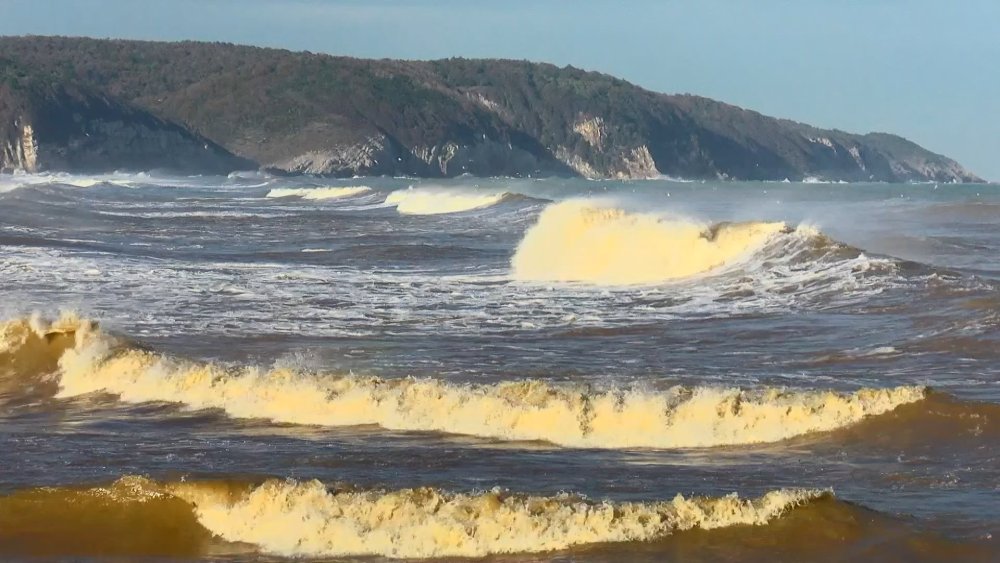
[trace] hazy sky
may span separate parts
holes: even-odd
[[[367,57],[438,58],[453,56],[518,58],[565,64],[614,74],[653,90],[704,95],[774,115],[854,132],[885,131],[897,133],[956,159],[976,173],[1000,181],[1000,0],[579,0],[575,1],[371,0],[0,0],[0,35],[49,34],[170,40],[179,39],[215,40]]]

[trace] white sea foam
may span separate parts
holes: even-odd
[[[265,197],[271,198],[298,197],[307,200],[321,200],[340,199],[354,196],[370,192],[371,188],[367,186],[347,186],[343,187],[300,188],[281,188],[271,189]]]
[[[102,211],[98,214],[119,217],[129,217],[151,219],[172,219],[195,218],[235,219],[256,218],[275,218],[292,216],[288,213],[281,213],[254,211],[220,210],[164,211],[136,211],[132,212],[126,211]]]
[[[407,189],[394,191],[385,200],[386,204],[395,205],[399,213],[414,215],[429,215],[455,213],[480,209],[496,205],[512,195],[508,192],[488,192],[467,188],[411,187]]]
[[[140,184],[154,184],[165,187],[185,187],[196,186],[202,183],[201,178],[183,177],[153,176],[146,172],[133,173],[117,172],[105,174],[87,175],[81,175],[65,173],[27,173],[20,172],[12,174],[0,174],[0,193],[23,187],[49,185],[57,185],[81,188],[90,188],[104,184],[122,187],[133,187]]]

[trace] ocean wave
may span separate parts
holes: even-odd
[[[811,176],[805,176],[801,181],[801,183],[806,184],[849,184],[849,182],[842,180],[831,180],[819,177]]]
[[[58,184],[82,188],[94,187],[103,183],[125,183],[130,177],[123,175],[81,176],[58,173],[22,174],[0,174],[0,193],[23,187],[53,184]]]
[[[51,394],[57,391],[57,381],[47,376],[56,373],[62,355],[88,338],[84,333],[97,327],[93,323],[68,314],[53,322],[47,321],[37,316],[17,319],[0,323],[0,402],[14,398]]]
[[[186,218],[197,219],[239,219],[260,218],[269,219],[293,216],[289,213],[282,213],[227,210],[221,209],[217,210],[162,211],[97,211],[99,215],[128,218],[151,219],[182,219]]]
[[[904,405],[883,416],[869,418],[855,425],[837,430],[831,438],[840,444],[858,444],[871,448],[890,448],[902,452],[918,451],[923,456],[929,451],[941,452],[956,449],[989,453],[993,452],[993,444],[1000,442],[1000,405],[995,403],[961,400],[953,396],[938,392],[930,392],[924,401]]]
[[[6,192],[25,187],[37,187],[54,185],[81,188],[89,188],[98,186],[109,185],[124,188],[131,188],[146,185],[155,185],[161,187],[197,187],[206,185],[204,176],[179,176],[152,174],[145,172],[115,172],[91,175],[84,175],[59,172],[49,173],[42,173],[28,173],[0,174],[0,193]]]
[[[139,476],[126,476],[106,487],[29,489],[0,497],[0,551],[15,546],[30,554],[59,553],[59,547],[73,554],[182,556],[203,553],[211,546],[212,536],[277,555],[314,557],[376,555],[399,558],[480,557],[492,554],[546,552],[590,544],[649,541],[690,529],[710,530],[735,526],[763,526],[793,510],[832,495],[823,490],[785,489],[771,491],[758,498],[743,499],[734,494],[718,497],[683,497],[657,502],[594,501],[578,495],[531,496],[498,489],[475,493],[456,493],[428,487],[396,490],[367,490],[346,486],[329,487],[318,481],[269,480],[261,484],[218,481],[156,482]],[[54,543],[38,542],[48,534]]]
[[[792,228],[782,222],[758,222],[722,223],[710,226],[683,219],[670,220],[656,215],[629,212],[597,200],[568,200],[548,206],[540,215],[537,223],[526,232],[512,259],[513,278],[523,281],[569,281],[616,285],[651,283],[686,278],[708,272],[747,259],[777,237],[813,237],[821,235],[810,227]]]
[[[82,320],[77,328],[61,320],[58,339],[51,328],[36,329],[24,342],[12,338],[6,353],[13,357],[40,355],[49,368],[57,356],[59,398],[97,393],[111,393],[128,403],[171,402],[197,409],[220,409],[233,418],[256,418],[292,424],[331,426],[377,425],[390,430],[432,431],[514,441],[545,441],[564,447],[599,448],[685,448],[774,442],[809,433],[838,429],[926,397],[925,388],[906,386],[884,389],[862,389],[851,393],[773,388],[746,390],[736,388],[675,386],[665,390],[647,389],[639,386],[599,388],[580,384],[520,380],[489,384],[459,384],[432,378],[389,379],[249,367],[233,367],[189,361],[139,349],[93,328],[93,324]],[[8,323],[19,327],[27,321],[17,319]]]
[[[399,214],[418,215],[430,215],[455,213],[486,208],[514,199],[518,195],[511,192],[489,192],[467,189],[455,189],[428,187],[411,188],[395,191],[389,194],[385,201],[386,205],[395,205]]]
[[[274,176],[266,171],[260,170],[246,170],[242,171],[237,171],[231,172],[227,175],[227,179],[232,180],[273,180]]]
[[[348,186],[344,187],[299,188],[276,188],[269,191],[265,197],[270,198],[297,197],[307,200],[317,200],[340,199],[363,194],[371,191],[371,188],[367,186]]]

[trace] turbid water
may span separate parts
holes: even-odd
[[[277,179],[262,175],[193,178],[121,174],[105,176],[1,176],[0,198],[0,559],[244,560],[487,557],[493,561],[800,561],[804,560],[989,561],[1000,558],[1000,210],[1000,189],[994,186],[639,182],[532,180]]]

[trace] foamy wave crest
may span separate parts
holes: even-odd
[[[667,502],[596,502],[576,495],[530,496],[499,490],[465,494],[425,488],[388,491],[330,488],[318,481],[303,482],[271,480],[257,486],[220,482],[159,483],[140,477],[126,476],[110,486],[83,490],[63,489],[32,490],[0,498],[0,513],[30,504],[34,508],[25,519],[12,520],[17,525],[35,526],[32,515],[72,530],[73,520],[87,518],[87,509],[126,517],[112,518],[142,537],[148,520],[166,522],[181,532],[176,539],[193,543],[206,541],[200,527],[225,540],[255,545],[262,551],[275,555],[315,557],[376,555],[400,558],[479,557],[492,554],[542,552],[595,543],[648,541],[693,528],[708,530],[737,525],[764,525],[792,510],[831,493],[817,490],[775,490],[753,500],[735,496],[686,498],[680,495]],[[186,552],[175,545],[151,545],[147,551]],[[107,530],[111,534],[123,534],[130,530]]]
[[[741,260],[762,248],[775,237],[793,231],[782,222],[725,223],[711,227],[685,220],[668,220],[655,215],[629,212],[591,200],[569,200],[550,205],[541,214],[536,225],[528,230],[512,258],[513,277],[523,281],[574,281],[616,285],[650,283],[689,277],[707,272]]]
[[[18,173],[14,174],[0,174],[0,193],[23,187],[56,184],[66,185],[81,188],[89,188],[105,183],[109,183],[121,185],[126,185],[132,176],[119,174],[113,175],[91,176],[82,176],[63,173],[41,173],[37,174]]]
[[[270,198],[297,197],[308,200],[318,200],[337,199],[349,197],[369,192],[371,188],[367,186],[349,186],[345,187],[303,188],[281,188],[271,189],[265,197]]]
[[[53,322],[47,321],[39,317],[21,318],[0,323],[0,399],[13,395],[35,394],[40,384],[44,389],[40,392],[52,392],[43,377],[51,374],[57,369],[60,357],[69,349],[89,339],[85,334],[97,327],[93,323],[83,320],[72,314],[68,314]]]
[[[588,385],[558,384],[535,380],[520,380],[487,385],[463,385],[436,379],[392,379],[297,372],[289,369],[232,368],[174,358],[116,343],[114,339],[93,331],[77,331],[75,345],[59,358],[59,396],[68,397],[100,392],[115,394],[124,402],[173,402],[197,409],[220,409],[235,418],[258,418],[287,423],[329,426],[377,425],[393,430],[434,431],[505,440],[540,440],[567,447],[606,448],[680,448],[773,442],[808,433],[837,429],[925,397],[923,387],[864,389],[849,394],[830,391],[798,391],[770,388],[750,391],[732,388],[678,386],[662,391],[631,387],[596,389]]]
[[[411,188],[394,191],[386,198],[385,203],[389,205],[395,205],[399,214],[428,215],[453,213],[485,208],[498,204],[513,196],[510,192],[481,192],[469,190],[438,188]]]
[[[252,543],[271,553],[289,556],[379,555],[399,558],[476,557],[502,553],[544,552],[585,544],[611,542],[647,541],[692,528],[711,529],[735,525],[763,525],[792,508],[823,495],[823,491],[801,490],[779,490],[754,500],[743,500],[735,496],[687,499],[679,495],[671,501],[656,503],[630,503],[594,502],[567,494],[549,497],[515,495],[496,490],[480,494],[456,494],[428,488],[395,491],[331,492],[318,480],[304,483],[269,481],[234,503],[195,503],[197,518],[203,526],[226,540]]]

